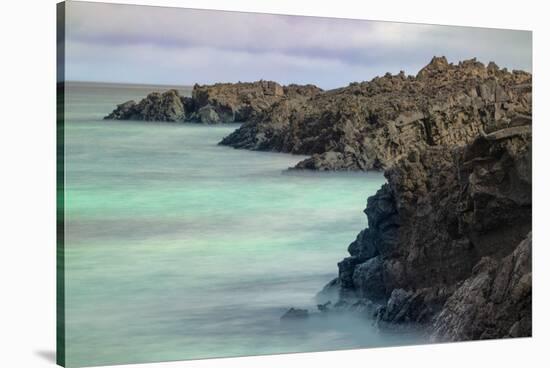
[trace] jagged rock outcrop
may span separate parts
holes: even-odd
[[[348,248],[350,256],[339,263],[339,278],[330,283],[327,289],[337,289],[341,300],[369,300],[381,305],[375,315],[379,321],[393,323],[421,323],[433,328],[434,340],[461,340],[519,336],[529,336],[531,331],[531,250],[531,133],[527,126],[510,131],[505,128],[483,134],[469,145],[458,147],[435,146],[411,152],[385,172],[388,182],[374,196],[369,198],[366,210],[369,225]]]
[[[303,309],[291,308],[281,316],[281,320],[303,319],[307,319],[309,315],[309,311],[307,309]]]
[[[138,103],[134,101],[129,101],[120,105],[104,119],[127,120],[168,121],[176,122],[185,121],[212,124],[242,122],[253,120],[277,102],[287,99],[300,99],[310,97],[321,92],[320,88],[310,85],[301,86],[297,85],[282,86],[275,82],[269,81],[260,81],[251,83],[220,83],[212,85],[194,85],[191,97],[181,96],[175,89],[163,93],[153,92]]]
[[[511,254],[500,260],[489,257],[482,258],[474,268],[471,277],[464,281],[456,291],[446,302],[435,321],[433,337],[434,341],[453,341],[507,337],[520,337],[531,336],[532,312],[532,273],[531,269],[532,241],[531,232],[526,239],[521,242]]]
[[[375,78],[369,82],[353,83],[346,87],[315,94],[310,98],[288,98],[275,103],[253,119],[248,120],[236,131],[222,140],[220,144],[247,149],[276,151],[312,155],[295,166],[299,169],[328,170],[364,170],[388,168],[411,151],[433,146],[449,146],[466,144],[479,135],[482,129],[492,130],[499,125],[516,126],[529,118],[531,101],[531,77],[529,73],[500,69],[493,62],[486,66],[474,59],[461,62],[457,65],[450,64],[444,57],[435,58],[415,76],[406,76],[402,73]]]
[[[137,119],[139,115],[135,110],[136,103],[133,99],[128,101],[121,104],[117,105],[116,109],[114,110],[108,115],[104,119],[122,120],[129,119],[133,118]]]
[[[164,121],[176,122],[186,120],[184,102],[184,98],[179,95],[178,91],[174,90],[169,90],[163,93],[153,92],[148,95],[138,103],[132,100],[126,102],[117,106],[115,110],[105,117],[105,119],[126,120]]]

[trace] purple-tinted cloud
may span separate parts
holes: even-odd
[[[452,61],[474,57],[485,62],[496,61],[500,66],[531,71],[531,32],[518,31],[321,18],[126,5],[79,2],[67,2],[67,79],[140,83],[186,84],[244,80],[271,79],[284,83],[314,83],[326,88],[341,86],[353,81],[369,79],[386,71],[414,73],[434,55],[445,55]]]

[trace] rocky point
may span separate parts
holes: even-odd
[[[196,122],[206,124],[241,122],[241,126],[219,143],[237,148],[310,155],[294,169],[329,170],[384,170],[387,181],[374,196],[368,198],[366,210],[368,225],[348,247],[350,256],[338,263],[338,277],[329,283],[319,295],[326,303],[318,305],[321,312],[356,310],[373,317],[381,325],[421,325],[427,328],[435,342],[525,336],[531,336],[531,238],[532,188],[531,171],[532,77],[530,73],[502,69],[492,62],[486,66],[474,59],[452,64],[444,57],[435,57],[414,76],[388,74],[342,88],[324,91],[314,86],[282,85],[266,81],[205,86],[194,85],[191,97],[180,96],[176,90],[151,94],[138,103],[129,101],[118,106],[106,119],[123,119]],[[291,308],[283,319],[306,318],[306,310]]]
[[[239,148],[285,152],[312,156],[296,165],[297,169],[330,170],[382,170],[388,168],[411,151],[433,146],[454,146],[468,143],[480,134],[481,129],[492,130],[495,125],[507,124],[511,126],[521,124],[530,118],[531,74],[519,71],[510,72],[492,63],[486,66],[474,59],[461,62],[456,65],[447,62],[446,57],[434,57],[432,61],[415,76],[407,76],[402,72],[396,75],[387,74],[367,82],[353,83],[346,87],[314,94],[309,98],[289,98],[278,101],[253,119],[246,122],[232,134],[222,140],[221,144]]]
[[[155,92],[149,94],[138,103],[131,100],[117,106],[115,110],[105,117],[106,120],[139,120],[150,121],[191,122],[207,124],[236,123],[254,120],[278,101],[288,99],[300,99],[320,93],[321,89],[310,85],[302,86],[296,85],[282,86],[275,82],[269,81],[260,81],[249,83],[220,83],[212,85],[194,85],[191,96],[181,96],[178,91],[173,89],[163,93]]]
[[[339,276],[325,288],[324,295],[331,291],[337,300],[346,301],[366,300],[379,304],[373,317],[384,323],[413,323],[427,326],[435,340],[464,340],[531,335],[531,133],[529,129],[504,129],[482,135],[468,145],[460,147],[431,147],[418,151],[412,151],[384,173],[388,181],[374,196],[369,198],[366,211],[369,226],[361,232],[348,248],[350,256],[339,263]]]

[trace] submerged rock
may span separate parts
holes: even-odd
[[[318,304],[317,307],[318,310],[323,313],[326,312],[328,312],[330,309],[331,303],[332,305],[331,301],[329,301],[327,302],[322,304]]]
[[[290,308],[287,312],[281,316],[281,320],[290,320],[301,319],[305,319],[309,317],[309,313],[307,309]]]

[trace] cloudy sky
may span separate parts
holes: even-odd
[[[452,62],[474,57],[483,62],[494,61],[501,67],[531,71],[532,59],[532,37],[530,32],[463,27],[457,27],[325,18],[214,11],[80,2],[67,2],[66,19],[66,80],[182,85],[259,80],[274,80],[284,84],[293,83],[312,83],[327,89],[346,85],[351,82],[367,80],[387,72],[396,73],[403,69],[407,74],[414,74],[435,55],[444,55]]]

